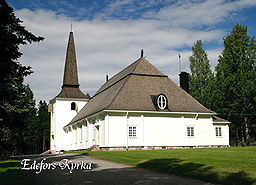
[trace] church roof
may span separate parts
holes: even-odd
[[[70,124],[74,123],[87,117],[103,110],[113,110],[148,111],[159,111],[156,107],[154,103],[154,97],[160,94],[164,94],[167,98],[168,102],[168,109],[162,111],[171,112],[183,112],[208,113],[212,114],[214,112],[206,108],[186,92],[177,85],[165,75],[156,68],[151,64],[144,58],[140,58],[129,66],[114,76],[101,87],[91,99],[82,109],[71,121]]]
[[[213,123],[217,124],[220,123],[220,124],[225,123],[223,124],[231,123],[229,121],[216,116],[212,116],[213,120]]]
[[[66,53],[66,57],[64,73],[63,83],[61,92],[55,97],[62,98],[89,98],[84,94],[82,93],[79,87],[78,78],[77,66],[76,57],[75,47],[74,40],[73,32],[70,32],[69,37],[68,45]]]

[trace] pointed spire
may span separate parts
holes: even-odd
[[[64,73],[63,83],[61,92],[55,97],[62,98],[79,98],[88,99],[88,97],[82,93],[80,89],[79,90],[78,76],[75,47],[73,32],[70,32],[69,36],[68,45],[66,53],[66,57]]]
[[[73,32],[70,32],[69,38],[68,45],[66,53],[66,58],[64,74],[63,82],[63,86],[79,86],[78,80],[77,65],[76,59],[75,46],[74,41]]]

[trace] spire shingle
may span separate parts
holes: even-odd
[[[87,96],[83,94],[79,88],[78,77],[77,64],[76,60],[76,56],[74,40],[73,32],[70,32],[69,37],[68,45],[66,53],[66,59],[65,63],[64,76],[63,81],[62,90],[58,96],[56,97],[63,98],[88,98]]]

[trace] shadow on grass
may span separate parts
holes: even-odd
[[[21,168],[20,162],[6,162],[0,164],[0,184],[3,185],[11,185],[9,184],[16,185],[22,185],[33,184],[33,182],[30,176],[27,172],[21,171],[20,166]]]
[[[189,163],[177,158],[173,158],[169,159],[155,159],[147,161],[148,162],[141,163],[137,166],[144,168],[161,172],[169,173],[201,180],[209,182],[216,183],[232,185],[250,185],[256,182],[255,180],[249,177],[246,173],[242,171],[234,173],[223,173],[219,174],[215,172],[214,172],[212,167],[208,167],[202,164],[196,163]]]

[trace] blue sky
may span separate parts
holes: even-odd
[[[75,39],[76,51],[79,70],[79,75],[80,87],[84,93],[89,92],[92,96],[96,91],[104,82],[106,73],[111,77],[140,57],[140,50],[143,44],[146,57],[149,61],[159,69],[170,77],[174,82],[178,83],[178,53],[181,53],[182,70],[189,71],[189,67],[188,58],[191,54],[191,46],[198,40],[202,40],[204,49],[207,51],[211,66],[213,70],[217,63],[218,57],[223,49],[223,38],[231,32],[233,26],[238,23],[248,26],[248,33],[252,36],[256,35],[256,24],[254,20],[256,16],[256,0],[243,0],[239,1],[231,0],[181,0],[177,1],[169,0],[145,0],[141,1],[129,0],[63,0],[59,1],[53,0],[6,0],[14,9],[17,16],[21,19],[28,30],[37,35],[45,37],[45,41],[26,46],[21,48],[23,55],[19,61],[24,65],[30,65],[35,72],[26,79],[26,83],[29,83],[35,95],[36,100],[49,100],[56,96],[60,91],[62,83],[64,65],[67,42],[71,22],[72,22]]]

